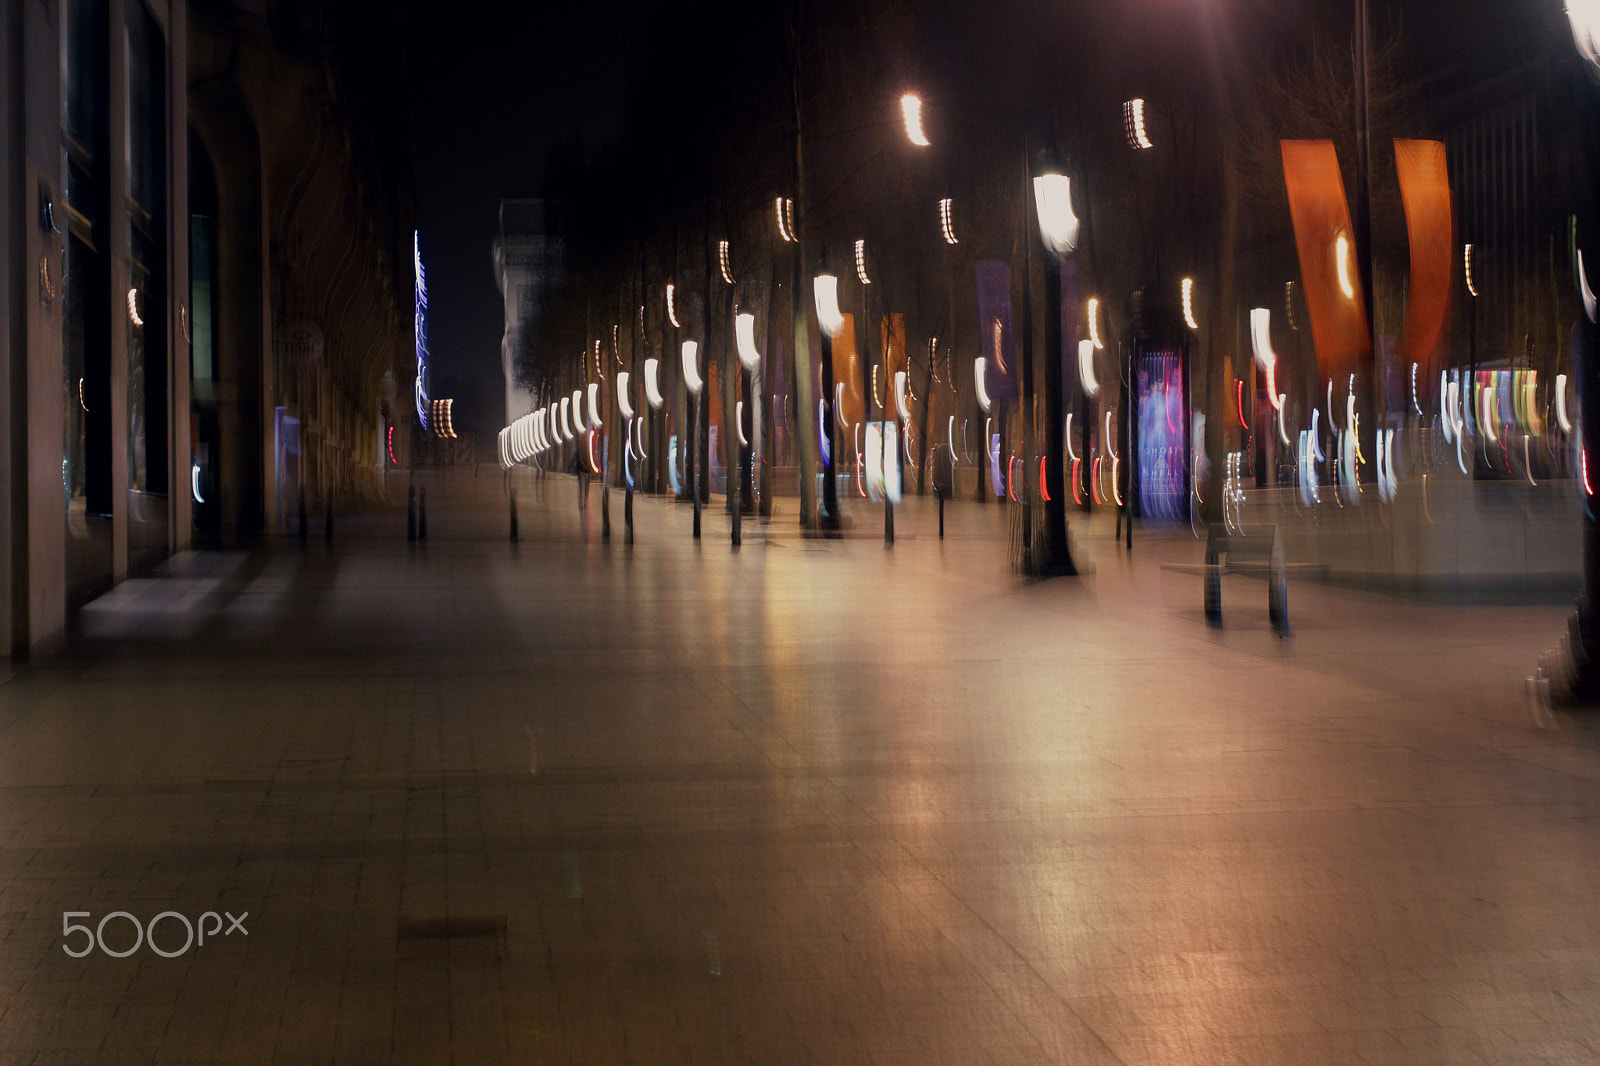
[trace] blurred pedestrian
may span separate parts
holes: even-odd
[[[585,460],[580,451],[575,451],[569,465],[571,472],[575,474],[577,480],[578,502],[578,509],[580,514],[585,513],[586,509],[590,472],[588,464]]]

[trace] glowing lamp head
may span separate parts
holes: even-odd
[[[837,276],[824,273],[814,278],[814,297],[819,325],[829,337],[837,336],[844,324],[837,297]]]
[[[907,93],[902,96],[900,103],[907,137],[916,146],[929,146],[930,143],[924,132],[922,122],[922,102],[916,94]]]
[[[652,409],[660,409],[665,402],[659,386],[659,360],[652,357],[645,360],[645,389],[647,401]]]
[[[692,340],[682,342],[681,354],[684,379],[686,386],[692,395],[698,396],[703,388],[704,382],[698,370],[698,343]]]
[[[1057,256],[1066,255],[1075,250],[1078,240],[1079,220],[1072,208],[1070,178],[1058,173],[1048,173],[1034,178],[1035,203],[1041,236],[1047,249]]]
[[[628,387],[630,376],[628,371],[618,371],[616,378],[616,384],[618,400],[618,408],[623,417],[631,420],[634,416],[634,410],[631,404]]]
[[[1600,69],[1600,0],[1568,0],[1566,9],[1575,43],[1578,50],[1591,65]]]
[[[742,312],[735,316],[736,347],[741,364],[748,370],[753,370],[760,362],[760,354],[756,346],[754,332],[755,320],[753,314]]]

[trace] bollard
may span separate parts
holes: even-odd
[[[939,539],[944,539],[945,532],[944,511],[945,498],[942,492],[936,493],[938,504],[939,532]]]
[[[417,537],[417,498],[416,487],[413,482],[408,488],[407,535],[408,541],[415,541]]]
[[[625,497],[625,524],[626,528],[625,539],[626,543],[631,545],[634,541],[633,500],[633,492],[630,488]]]
[[[418,518],[418,531],[417,536],[420,541],[427,538],[426,488],[419,489]]]
[[[891,545],[895,542],[894,519],[894,510],[892,502],[886,503],[885,518],[885,533],[884,538],[886,545]]]
[[[510,491],[510,542],[517,543],[519,534],[516,492],[514,486]]]

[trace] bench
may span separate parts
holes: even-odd
[[[1287,576],[1291,568],[1285,563],[1277,525],[1269,525],[1230,532],[1226,528],[1214,526],[1208,529],[1205,560],[1203,565],[1168,563],[1163,565],[1164,570],[1204,576],[1204,610],[1208,624],[1218,627],[1222,626],[1221,577],[1225,574],[1247,574],[1263,576],[1267,579],[1269,617],[1274,631],[1280,636],[1288,636],[1290,631],[1287,604]],[[1315,564],[1293,566],[1295,571],[1319,571],[1325,568]]]

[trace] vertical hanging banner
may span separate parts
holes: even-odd
[[[846,428],[843,433],[853,432],[847,428],[862,422],[865,416],[860,362],[856,342],[854,314],[846,313],[842,315],[844,325],[833,339],[832,351],[836,389],[842,385],[839,391],[836,418]]]
[[[979,354],[985,358],[985,388],[991,400],[1013,399],[1020,395],[1020,377],[1016,366],[1014,333],[1012,320],[1009,266],[1007,260],[983,259],[976,263],[977,302],[979,319]]]
[[[1417,363],[1421,382],[1430,383],[1438,371],[1433,365],[1447,319],[1455,252],[1451,195],[1444,144],[1438,141],[1394,139],[1399,184],[1406,218],[1410,253],[1410,279],[1404,324],[1396,348],[1402,364]],[[1401,365],[1401,373],[1409,374],[1409,366]]]
[[[1305,297],[1310,314],[1315,348],[1321,376],[1339,378],[1353,371],[1370,351],[1370,336],[1360,280],[1359,264],[1345,191],[1334,146],[1330,140],[1284,140],[1280,142],[1286,190],[1290,206]]]

